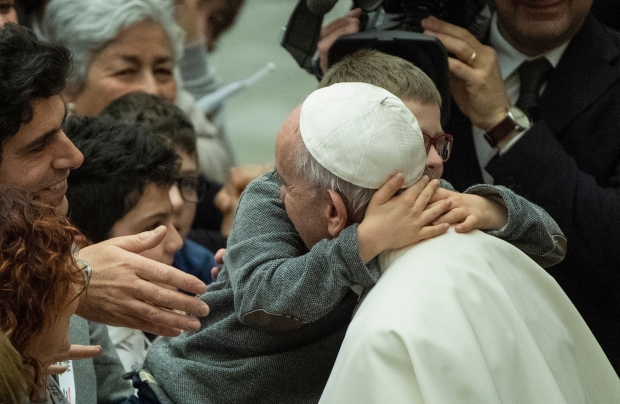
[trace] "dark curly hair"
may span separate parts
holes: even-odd
[[[145,188],[149,183],[170,186],[174,183],[180,165],[173,146],[160,136],[153,136],[144,126],[137,124],[129,125],[109,119],[91,118],[72,116],[65,123],[64,131],[84,156],[84,162],[81,167],[72,171],[68,179],[68,190],[66,195],[69,202],[69,211],[68,215],[75,225],[93,242],[97,243],[110,238],[110,232],[114,224],[125,216],[138,202]]]
[[[17,133],[21,125],[30,122],[33,118],[33,102],[39,99],[46,98],[60,94],[65,87],[67,74],[71,63],[71,56],[69,51],[64,47],[39,41],[29,28],[8,23],[0,31],[0,163],[2,154],[2,145],[11,137]]]
[[[196,153],[196,134],[192,122],[182,110],[171,102],[160,97],[142,92],[133,92],[124,95],[114,100],[103,109],[98,117],[109,118],[129,124],[138,123],[143,125],[154,134],[169,139],[175,147],[178,147],[191,156]]]
[[[22,356],[24,366],[32,376],[28,382],[31,401],[39,400],[38,393],[45,380],[43,365],[35,358],[29,356],[26,351],[34,338],[40,336],[48,327],[56,322],[73,284],[83,291],[85,283],[83,273],[74,260],[72,248],[75,238],[81,234],[64,216],[58,215],[54,208],[35,199],[25,190],[0,186],[0,328],[9,338],[13,346]]]

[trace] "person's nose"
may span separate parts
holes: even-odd
[[[0,13],[0,28],[1,28],[7,23],[13,23],[17,24],[18,23],[17,14],[14,7],[7,12],[5,13]]]
[[[55,156],[53,160],[53,167],[56,169],[75,169],[81,166],[84,159],[83,155],[66,135],[62,130],[59,136],[61,137],[54,149]]]
[[[184,202],[181,192],[176,182],[169,190],[169,195],[171,203],[172,211],[172,220],[174,225],[178,230],[179,226],[178,221],[183,210]]]
[[[439,154],[438,154],[436,149],[434,145],[431,146],[428,153],[426,159],[426,165],[428,169],[432,172],[437,179],[441,178],[443,170],[443,160]]]
[[[443,161],[441,157],[438,153],[434,145],[431,145],[428,153],[426,159],[426,165],[429,167],[435,167],[439,165],[443,165]]]
[[[173,257],[176,252],[181,248],[183,244],[183,240],[174,225],[171,222],[166,225],[168,229],[164,241],[164,248],[165,252],[168,256]]]
[[[145,68],[141,70],[139,75],[134,82],[134,88],[130,91],[138,91],[157,96],[160,96],[159,92],[159,86],[156,78],[154,73],[149,69]]]

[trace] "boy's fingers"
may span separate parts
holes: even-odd
[[[446,199],[451,196],[453,192],[443,188],[438,188],[430,199],[428,203],[432,203],[437,201]]]
[[[423,191],[428,187],[430,183],[435,183],[436,180],[430,181],[428,176],[424,175],[421,179],[412,186],[405,190],[400,196],[408,201],[409,201],[412,206],[416,203]],[[436,181],[437,185],[440,182]]]
[[[461,221],[466,218],[466,213],[464,210],[456,208],[457,209],[453,209],[442,215],[432,222],[433,225],[436,225],[444,223],[450,224],[462,222]]]
[[[439,201],[429,208],[425,209],[420,217],[421,225],[427,225],[431,223],[435,225],[443,223],[450,223],[448,222],[434,222],[438,218],[445,214],[450,210],[451,206],[451,201],[447,200],[442,200],[444,201]]]
[[[224,263],[224,258],[226,251],[226,249],[222,248],[220,248],[216,253],[214,257],[215,260],[217,264],[223,265]]]
[[[404,181],[404,175],[401,173],[397,173],[388,179],[375,193],[371,199],[370,204],[379,206],[384,204],[392,198],[397,191],[401,188]]]
[[[417,211],[423,211],[428,203],[430,199],[438,188],[439,186],[439,180],[432,180],[425,186],[417,198],[413,207]]]
[[[221,267],[216,266],[211,269],[211,275],[214,281],[215,280],[216,280],[218,276],[221,271]]]
[[[434,237],[446,233],[449,228],[449,224],[440,224],[438,225],[426,226],[421,229],[419,233],[419,239],[420,241]]]
[[[473,215],[469,215],[464,221],[463,223],[459,224],[455,227],[455,230],[460,233],[466,233],[475,229],[479,228],[477,217]]]

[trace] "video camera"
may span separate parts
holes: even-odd
[[[491,15],[487,0],[353,0],[353,7],[359,7],[363,11],[360,21],[360,33],[341,36],[331,47],[328,56],[328,66],[332,65],[348,55],[365,48],[374,49],[408,60],[421,69],[433,80],[442,97],[442,121],[445,123],[449,116],[450,106],[447,54],[445,47],[436,38],[422,34],[421,21],[428,16],[433,16],[456,25],[466,28],[480,40],[486,33]],[[300,66],[320,79],[322,75],[316,51],[324,15],[331,10],[338,0],[300,0],[290,17],[279,42],[294,58]]]

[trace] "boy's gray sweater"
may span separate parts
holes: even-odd
[[[317,403],[337,355],[358,298],[351,288],[354,284],[372,288],[381,274],[375,259],[365,266],[359,255],[356,225],[347,228],[335,239],[321,241],[308,252],[287,216],[280,198],[280,182],[276,172],[266,174],[249,185],[243,195],[228,244],[226,263],[217,280],[201,298],[211,307],[211,314],[202,320],[202,329],[195,333],[185,333],[175,338],[162,338],[152,346],[143,366],[156,380],[151,386],[162,403]],[[565,240],[556,224],[543,210],[504,188],[482,185],[472,188],[469,192],[503,200],[509,210],[509,220],[504,228],[492,234],[516,245],[542,265],[557,263],[564,256]],[[442,187],[451,188],[448,183],[442,182]]]

